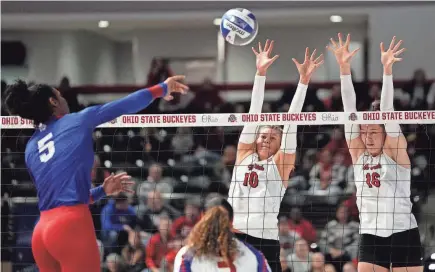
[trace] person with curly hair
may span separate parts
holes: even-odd
[[[182,248],[177,254],[174,265],[174,272],[219,271],[229,268],[231,272],[258,271],[267,272],[271,271],[270,267],[262,253],[250,245],[237,239],[232,231],[233,210],[227,201],[227,205],[216,205],[208,209],[200,221],[194,227],[187,239],[187,245]]]

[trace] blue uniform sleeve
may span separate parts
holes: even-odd
[[[94,128],[99,125],[110,121],[122,115],[136,113],[146,108],[154,99],[165,96],[168,91],[168,87],[166,83],[161,83],[150,88],[142,89],[135,92],[127,96],[117,100],[101,105],[90,107],[87,108],[78,113],[81,117],[82,121],[89,127]]]
[[[106,194],[102,185],[99,186],[94,188],[93,187],[90,191],[91,203],[97,202],[98,201],[106,196]]]

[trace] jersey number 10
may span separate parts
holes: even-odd
[[[45,137],[38,141],[38,149],[40,156],[40,161],[44,163],[50,160],[53,156],[55,152],[55,149],[54,142],[52,139],[54,134],[50,133],[45,136]]]
[[[380,174],[376,172],[372,172],[374,173],[367,173],[366,176],[366,182],[370,189],[371,188],[373,187],[371,186],[380,187]]]
[[[259,180],[258,175],[256,172],[249,172],[245,174],[243,185],[245,186],[249,186],[248,185],[253,188],[256,188],[258,185]]]

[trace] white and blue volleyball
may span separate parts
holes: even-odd
[[[228,10],[223,16],[221,21],[220,28],[221,33],[227,42],[233,45],[242,46],[246,45],[252,42],[255,38],[258,32],[258,26],[257,21],[253,13],[246,9],[242,8],[233,8],[235,9]]]

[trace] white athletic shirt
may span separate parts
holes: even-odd
[[[228,201],[233,206],[234,214],[233,227],[238,230],[249,235],[259,238],[278,240],[278,220],[277,218],[282,198],[285,192],[285,188],[282,182],[277,166],[272,156],[268,160],[259,161],[258,153],[253,153],[245,158],[240,164],[234,167],[229,193]]]
[[[272,272],[263,254],[251,246],[236,239],[236,241],[238,248],[238,255],[233,263],[234,267],[230,268],[224,261],[223,258],[212,258],[198,257],[194,256],[193,252],[189,252],[189,248],[186,246],[179,250],[176,256],[174,264],[174,272],[231,272],[235,271],[240,272]]]
[[[411,170],[404,167],[398,164],[391,158],[384,153],[376,157],[373,157],[367,153],[363,153],[354,166],[354,174],[357,191],[357,204],[360,216],[360,234],[370,234],[382,237],[387,237],[395,233],[404,231],[418,227],[414,216],[411,212],[412,206],[410,199]]]

